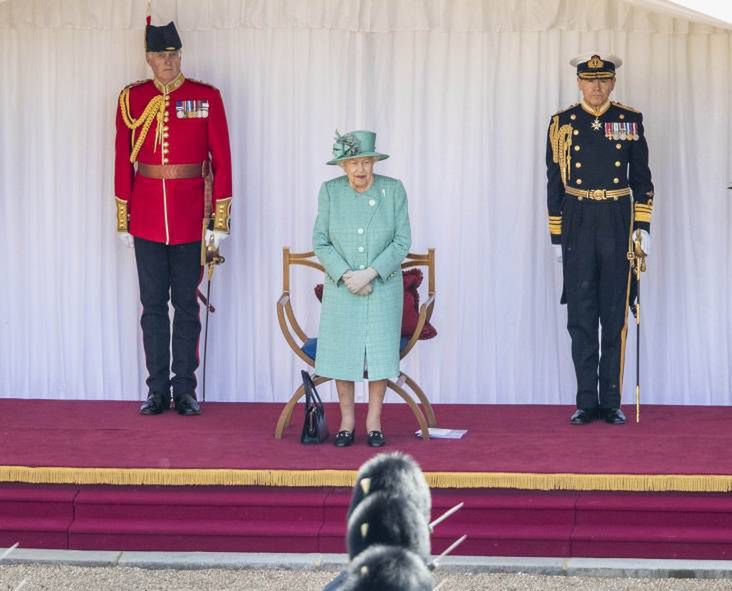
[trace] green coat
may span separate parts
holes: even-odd
[[[411,238],[406,192],[400,180],[374,174],[374,180],[369,191],[359,193],[351,188],[345,175],[322,184],[319,196],[318,212],[313,231],[313,249],[326,270],[315,369],[318,375],[344,380],[355,381],[363,379],[365,359],[371,381],[399,376],[399,349],[403,301],[403,281],[399,266],[410,248]],[[353,295],[340,278],[346,271],[363,269],[371,267],[379,274],[372,284],[373,292],[367,296]]]

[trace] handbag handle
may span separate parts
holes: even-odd
[[[301,369],[301,375],[305,389],[306,401],[306,406],[309,406],[311,403],[311,398],[317,406],[322,406],[322,402],[316,389],[313,381],[311,377],[307,371]]]

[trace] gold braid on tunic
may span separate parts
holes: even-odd
[[[553,162],[559,165],[562,181],[565,186],[571,175],[571,156],[572,136],[573,128],[569,123],[559,127],[559,116],[554,116],[551,123],[549,133],[553,156]]]
[[[163,95],[159,95],[151,99],[145,108],[141,116],[136,119],[131,115],[129,101],[129,86],[120,93],[119,102],[120,109],[124,123],[132,131],[131,142],[132,150],[130,156],[130,162],[134,164],[152,123],[155,119],[157,123],[154,147],[155,152],[158,142],[162,142],[163,136],[163,119],[165,111],[165,103]],[[135,142],[135,130],[142,126],[139,136]]]

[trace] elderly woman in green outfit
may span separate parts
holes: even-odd
[[[381,426],[381,411],[388,378],[399,376],[399,357],[403,296],[403,284],[400,266],[410,247],[411,237],[406,192],[400,180],[373,174],[374,163],[389,157],[375,151],[375,132],[355,131],[344,135],[337,134],[330,165],[341,165],[346,175],[325,182],[320,189],[317,218],[313,230],[313,249],[326,271],[315,363],[316,375],[335,378],[341,412],[341,424],[335,440],[336,447],[347,447],[353,442],[355,427],[354,404],[354,381],[369,379],[369,402],[366,426],[368,445],[381,448],[385,441]]]

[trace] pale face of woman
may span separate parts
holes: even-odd
[[[353,158],[342,161],[341,165],[347,176],[349,183],[353,189],[359,192],[367,190],[371,185],[373,181],[373,176],[374,158],[370,157],[365,157],[361,158]]]

